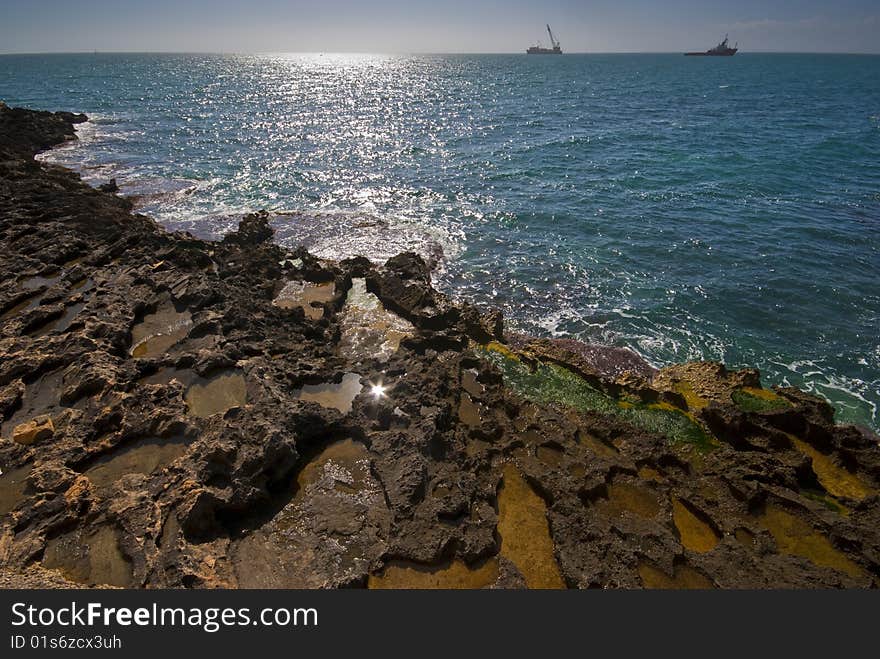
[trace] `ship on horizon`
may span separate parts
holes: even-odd
[[[548,23],[546,26],[549,36],[552,48],[544,48],[539,44],[528,48],[526,53],[530,55],[540,54],[538,55],[558,54],[562,54],[560,43],[554,38],[554,36]]]
[[[728,40],[728,35],[725,35],[724,39],[716,46],[708,51],[700,52],[686,52],[684,56],[732,56],[738,52],[738,42],[733,48],[729,47]]]

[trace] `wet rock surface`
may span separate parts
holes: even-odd
[[[273,244],[267,214],[249,215],[238,232],[217,243],[165,231],[113,193],[88,188],[70,171],[33,161],[33,153],[72,137],[76,116],[0,108],[0,430],[0,586],[250,587],[757,588],[876,587],[880,570],[880,451],[876,436],[856,427],[836,426],[827,403],[795,389],[764,390],[757,371],[728,371],[719,364],[685,364],[656,371],[627,350],[505,334],[501,315],[458,303],[431,288],[429,267],[416,254],[402,254],[377,267],[360,258],[332,264]],[[306,282],[287,289],[294,301],[278,305],[278,295],[291,282]]]

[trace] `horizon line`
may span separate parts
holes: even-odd
[[[239,51],[192,50],[76,50],[72,51],[0,51],[0,56],[49,55],[84,55],[93,54],[114,55],[121,54],[132,55],[136,54],[149,55],[219,55],[223,56],[248,55],[369,55],[394,56],[437,56],[460,55],[472,56],[485,55],[526,55],[525,50],[509,51],[333,51],[299,51],[293,50]],[[756,50],[744,51],[740,49],[738,54],[844,55],[880,55],[880,51],[844,51]],[[687,51],[673,50],[639,51],[615,50],[611,51],[563,51],[560,55],[663,55],[682,54]]]

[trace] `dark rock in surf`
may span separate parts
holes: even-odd
[[[100,191],[110,193],[116,193],[119,191],[119,187],[115,178],[111,178],[109,182],[99,185],[98,188]]]
[[[270,217],[266,211],[262,211],[246,215],[241,221],[237,231],[229,234],[224,238],[224,242],[245,246],[249,245],[254,246],[270,241],[274,233],[269,223]]]

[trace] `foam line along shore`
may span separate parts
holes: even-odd
[[[0,354],[0,513],[0,577],[4,586],[185,587],[382,587],[679,588],[876,587],[880,541],[880,448],[875,434],[856,426],[835,424],[829,403],[793,387],[763,388],[758,371],[702,362],[655,369],[631,351],[562,338],[540,338],[510,331],[499,310],[456,302],[434,288],[426,259],[408,251],[376,264],[366,258],[326,259],[275,243],[268,213],[252,213],[220,241],[164,229],[117,193],[88,186],[71,170],[34,160],[35,153],[75,138],[74,125],[86,116],[1,107],[0,111]]]

